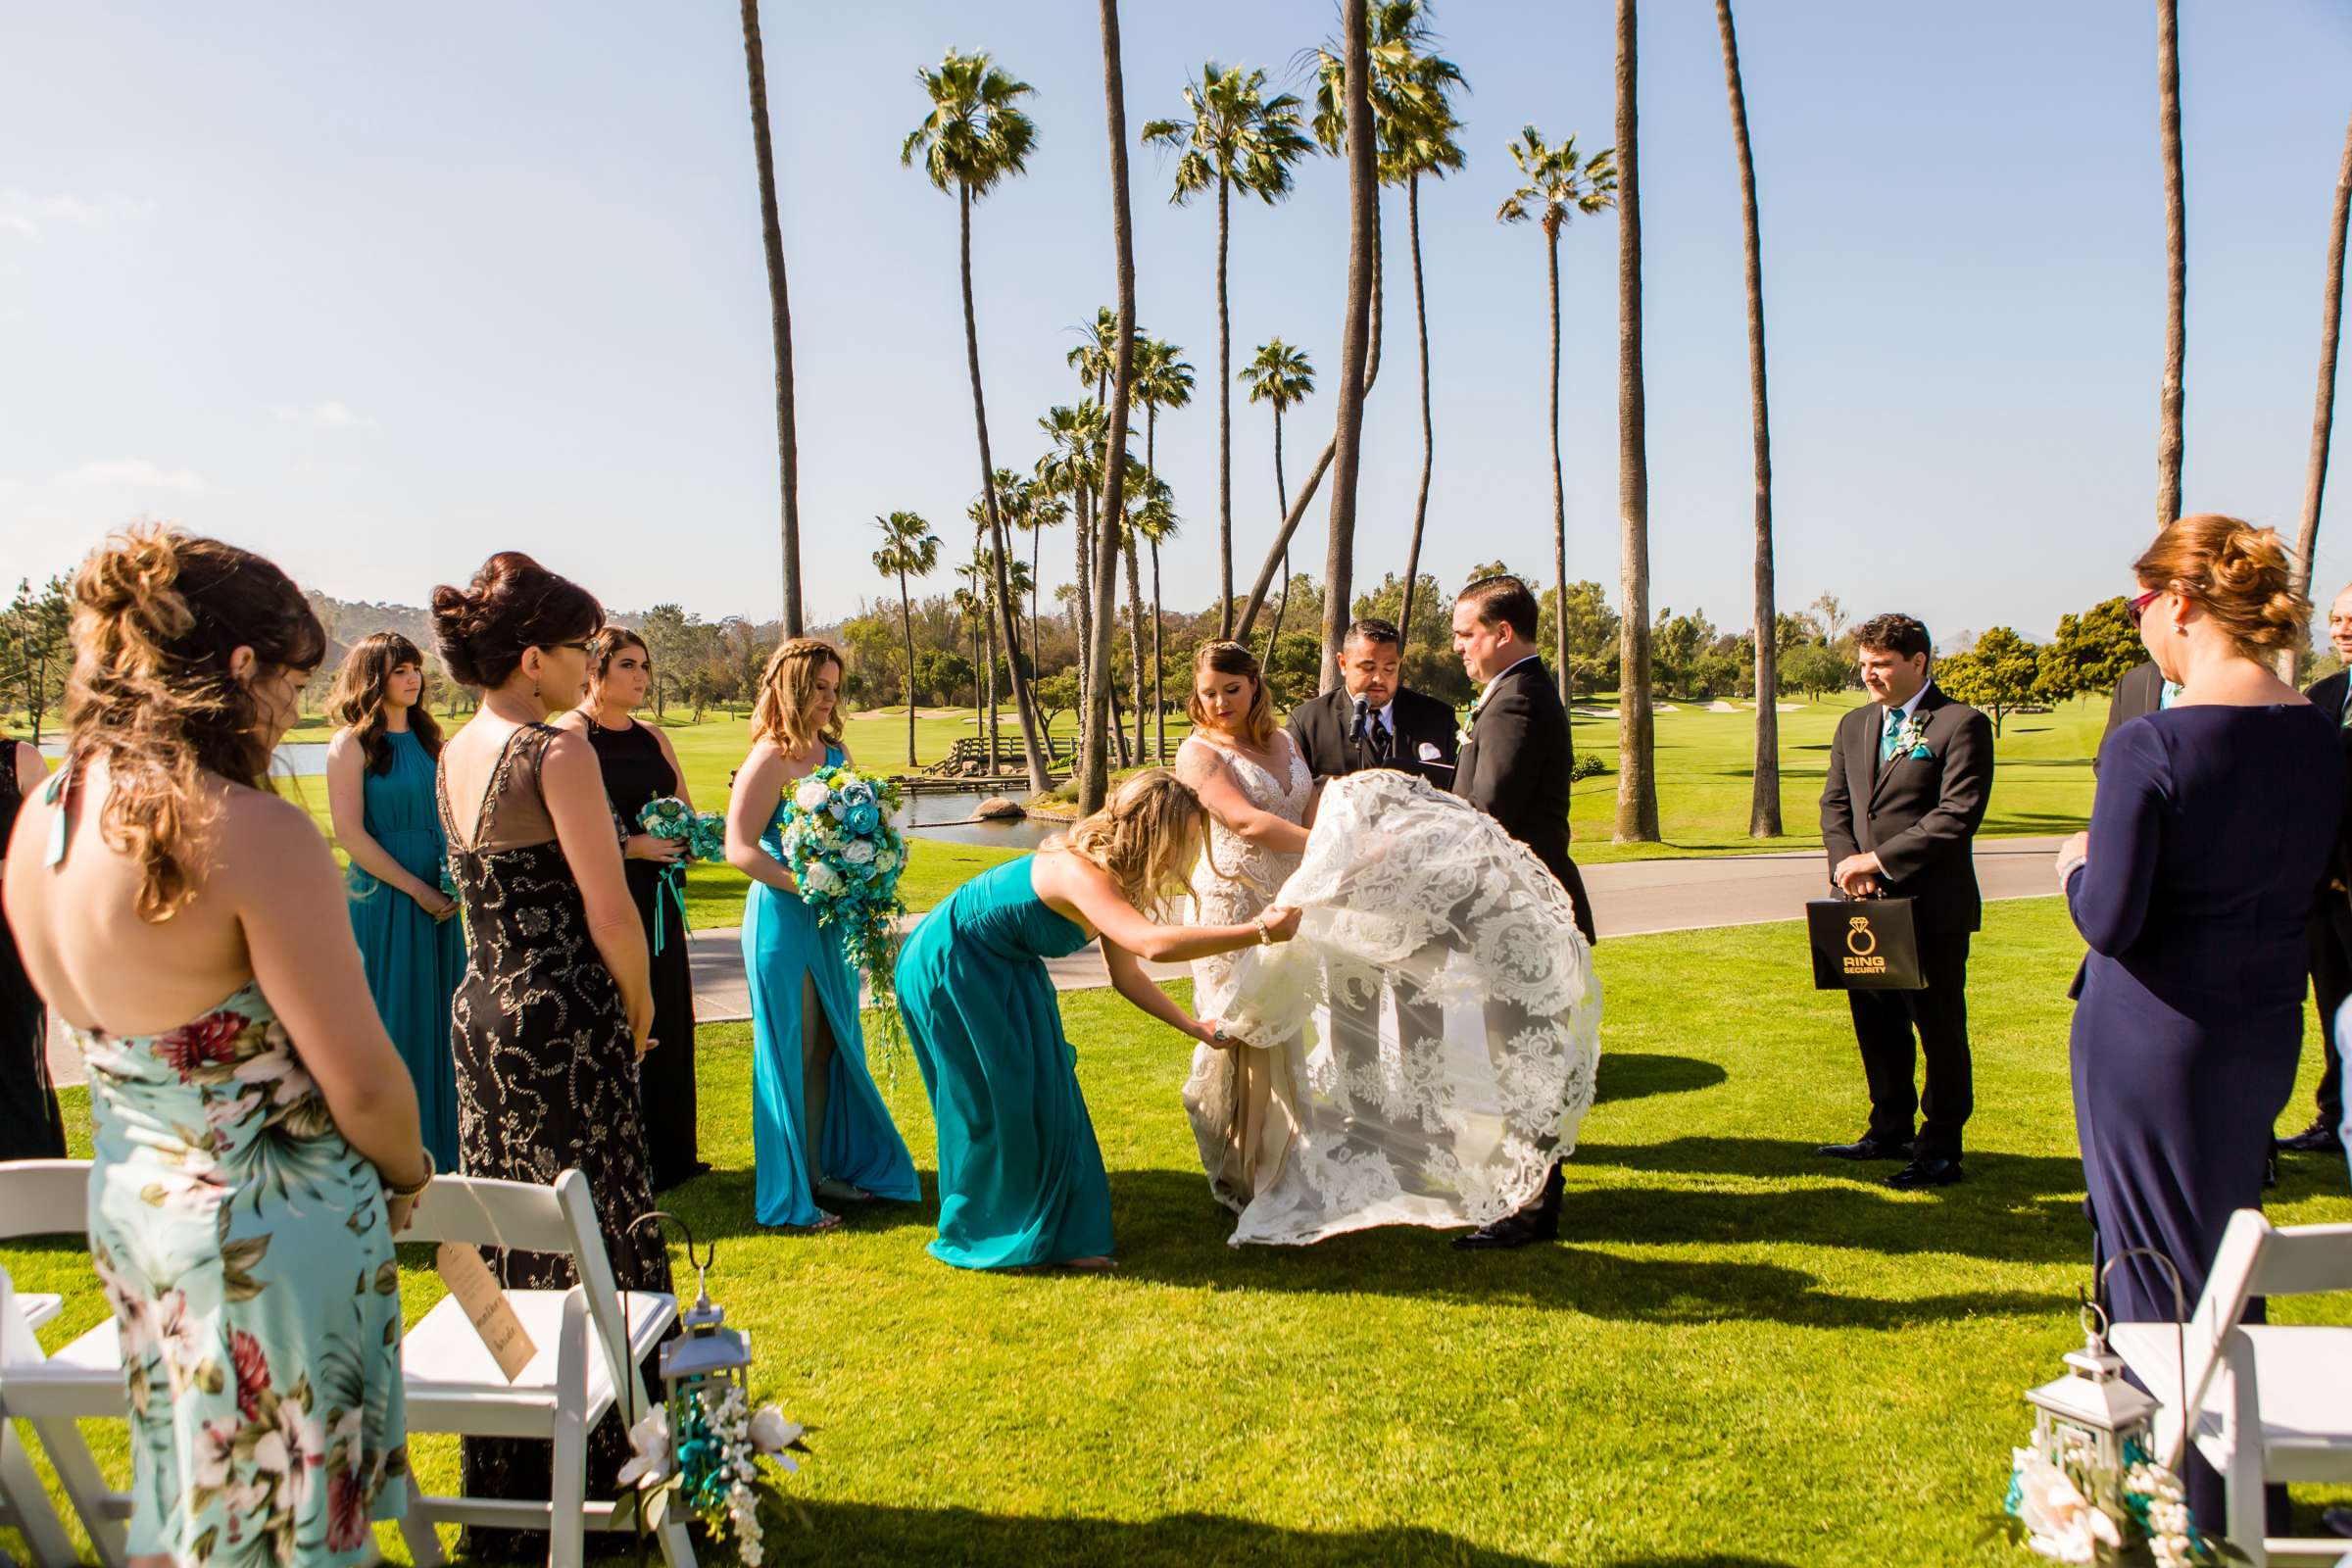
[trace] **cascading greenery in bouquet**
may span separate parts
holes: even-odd
[[[681,843],[684,854],[663,868],[657,895],[657,915],[664,896],[676,905],[682,930],[687,926],[682,893],[687,860],[723,861],[725,854],[723,818],[716,812],[695,812],[677,797],[662,797],[650,801],[639,814],[639,826],[656,838]],[[657,919],[654,950],[657,956],[662,951],[666,922]]]
[[[864,776],[846,763],[819,766],[793,786],[787,796],[779,842],[805,901],[822,925],[839,929],[847,961],[861,975],[883,1009],[887,1062],[895,1070],[893,974],[898,950],[897,919],[906,911],[898,892],[907,856],[906,841],[891,821],[903,801],[897,780]]]

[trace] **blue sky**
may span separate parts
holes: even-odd
[[[770,346],[738,24],[732,5],[175,6],[6,0],[0,22],[0,566],[8,577],[64,568],[112,525],[153,514],[240,540],[338,596],[417,602],[499,547],[526,548],[624,609],[672,598],[705,614],[775,614],[779,597]],[[2152,526],[2163,234],[2151,9],[2139,0],[1925,6],[1812,0],[1745,9],[1741,46],[1761,187],[1783,608],[1833,590],[1854,611],[1909,609],[1944,635],[2002,621],[2046,636],[2059,613],[2118,591]],[[1078,394],[1062,357],[1111,287],[1097,14],[1084,0],[768,7],[767,50],[796,327],[808,595],[818,619],[875,594],[873,514],[915,509],[960,553],[977,477],[955,270],[956,206],[896,160],[924,107],[912,73],[952,44],[988,50],[1035,86],[1040,144],[1028,175],[979,206],[975,241],[983,359],[998,461],[1026,467],[1043,449],[1037,416]],[[2294,528],[2304,482],[2328,214],[2352,75],[2352,12],[2333,0],[2181,8],[2190,262],[2186,504]],[[1439,451],[1425,565],[1449,583],[1484,559],[1549,573],[1543,241],[1493,218],[1515,173],[1502,148],[1525,122],[1592,149],[1612,139],[1610,6],[1453,0],[1436,19],[1469,82],[1466,171],[1423,194]],[[1643,13],[1642,100],[1653,602],[1747,625],[1750,492],[1739,202],[1711,6],[1651,4]],[[1141,324],[1187,349],[1201,394],[1158,432],[1185,531],[1165,556],[1171,604],[1205,604],[1215,576],[1213,207],[1170,207],[1166,159],[1133,155]],[[1317,158],[1284,206],[1237,205],[1231,253],[1235,363],[1277,333],[1337,366],[1347,245],[1343,166]],[[1615,218],[1602,216],[1562,238],[1570,571],[1616,584]],[[1209,57],[1294,75],[1297,53],[1336,29],[1327,0],[1131,4],[1124,18],[1130,126],[1179,110],[1178,88]],[[1419,451],[1401,197],[1392,197],[1388,355],[1369,408],[1357,581],[1401,567]],[[1236,397],[1236,561],[1245,585],[1273,527],[1270,422]],[[2324,589],[2352,576],[2352,457],[2339,457],[2317,569]],[[1294,473],[1329,434],[1328,387],[1289,421]],[[1047,582],[1068,575],[1068,529],[1047,537]],[[1320,570],[1320,500],[1298,563]]]

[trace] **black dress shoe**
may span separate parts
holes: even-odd
[[[1819,1155],[1858,1161],[1888,1159],[1910,1160],[1913,1152],[1910,1143],[1866,1135],[1858,1141],[1848,1144],[1835,1144],[1820,1146],[1816,1152]]]
[[[2337,1126],[2326,1118],[2319,1118],[2298,1134],[2278,1141],[2278,1149],[2292,1152],[2335,1154],[2341,1152],[2342,1145]]]
[[[1960,1160],[1936,1156],[1918,1157],[1886,1179],[1886,1185],[1902,1190],[1912,1190],[1957,1184],[1965,1179]]]
[[[1547,1222],[1538,1213],[1523,1209],[1453,1240],[1452,1248],[1465,1250],[1503,1250],[1557,1241],[1556,1216]]]

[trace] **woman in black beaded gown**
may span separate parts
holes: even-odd
[[[571,706],[583,691],[588,642],[602,626],[602,609],[586,591],[511,551],[490,559],[466,590],[442,586],[432,596],[438,642],[453,676],[482,691],[481,710],[442,751],[439,806],[466,924],[469,969],[452,1009],[464,1174],[550,1185],[567,1167],[588,1178],[615,1282],[623,1290],[669,1292],[669,1259],[656,1227],[635,1222],[654,1207],[640,1115],[637,1058],[656,1048],[645,938],[623,877],[620,851],[594,753],[584,738],[549,726],[547,711]],[[462,1446],[467,1494],[547,1498],[552,1446],[531,1440],[466,1439]],[[545,1254],[492,1250],[489,1261],[505,1286],[562,1290],[577,1281],[569,1261]],[[617,1410],[590,1435],[587,1481],[592,1494],[611,1495],[628,1446]],[[509,1532],[467,1531],[470,1554],[537,1556],[545,1551]]]
[[[4,915],[0,915],[0,1160],[66,1156],[67,1152],[59,1104],[47,1066],[46,1009],[26,974]],[[47,777],[47,767],[36,748],[26,743],[0,741],[0,856],[4,856],[23,799]]]
[[[556,721],[556,728],[582,732],[596,751],[607,794],[623,837],[626,877],[650,945],[655,1038],[663,1044],[638,1064],[644,1128],[655,1192],[662,1192],[711,1168],[698,1157],[694,1043],[694,1002],[682,903],[682,843],[644,832],[640,816],[650,801],[672,796],[693,807],[684,776],[666,733],[632,717],[646,697],[652,671],[650,652],[637,633],[608,625],[590,645],[587,699]]]

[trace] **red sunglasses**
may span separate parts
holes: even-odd
[[[2127,612],[2132,624],[2136,627],[2140,624],[2145,612],[2152,603],[2168,590],[2160,588],[2145,591],[2127,602]]]

